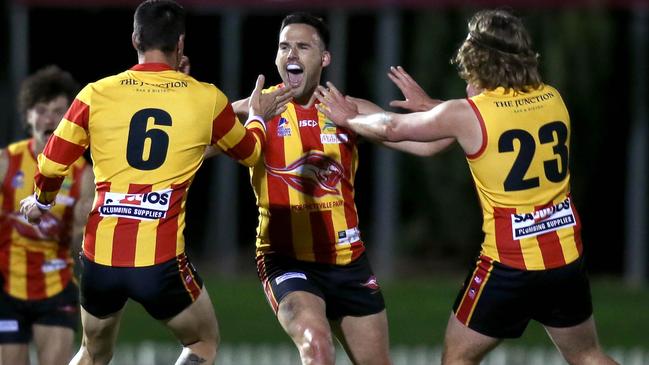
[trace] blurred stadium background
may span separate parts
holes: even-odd
[[[466,21],[477,8],[508,6],[525,19],[539,52],[544,80],[560,89],[572,116],[573,130],[571,161],[573,195],[584,223],[583,235],[593,286],[594,304],[602,342],[624,364],[649,364],[649,309],[647,229],[649,204],[647,200],[649,132],[649,0],[548,0],[544,1],[456,0],[179,0],[188,10],[186,53],[191,59],[193,77],[217,84],[233,101],[250,93],[257,74],[266,74],[268,84],[281,82],[274,66],[278,28],[284,14],[303,9],[325,17],[331,28],[333,62],[324,76],[351,95],[367,98],[387,107],[388,101],[401,96],[385,75],[390,65],[403,65],[432,96],[444,99],[464,96],[464,86],[448,59],[466,35]],[[364,238],[386,296],[396,364],[427,364],[436,362],[449,310],[467,268],[472,264],[481,243],[479,206],[461,150],[454,148],[439,157],[424,159],[396,153],[365,143],[360,146],[361,161],[357,181],[357,201]],[[221,364],[297,364],[296,352],[275,321],[255,277],[253,246],[257,216],[247,171],[222,157],[204,163],[189,196],[186,234],[190,254],[208,286],[220,320],[224,346]],[[16,90],[25,75],[53,63],[70,72],[83,84],[123,70],[138,62],[131,45],[132,13],[139,0],[2,0],[0,26],[0,143],[1,147],[25,135],[15,108]],[[150,364],[171,363],[179,348],[163,327],[145,315],[136,303],[130,303],[121,332],[114,364]],[[541,328],[535,325],[522,338],[489,357],[486,364],[561,364]]]

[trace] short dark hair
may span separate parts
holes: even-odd
[[[539,56],[532,48],[531,38],[522,21],[507,10],[484,10],[475,14],[468,23],[468,36],[458,50],[451,62],[457,65],[460,76],[469,83],[482,89],[491,90],[503,86],[506,90],[513,89],[520,92],[527,92],[530,88],[537,89],[542,82],[538,67],[538,60]]]
[[[40,102],[48,102],[60,96],[64,96],[68,98],[68,102],[72,102],[79,90],[80,86],[70,73],[65,71],[54,65],[50,65],[39,70],[24,80],[21,85],[18,96],[18,108],[23,119],[26,115],[27,111]]]
[[[170,53],[175,50],[180,36],[185,33],[185,20],[186,14],[184,8],[172,0],[147,0],[139,5],[134,14],[134,30],[136,47],[138,51],[143,52],[149,50],[160,50],[165,53]]]
[[[280,32],[287,26],[291,24],[305,24],[311,26],[315,28],[320,38],[324,44],[325,50],[327,50],[329,46],[330,36],[329,29],[322,18],[312,15],[308,13],[301,12],[298,12],[287,15],[283,20],[280,28]]]

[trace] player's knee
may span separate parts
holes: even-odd
[[[615,363],[604,353],[599,346],[594,346],[580,351],[564,352],[563,355],[567,363],[571,365],[594,364],[600,364]]]
[[[327,329],[310,326],[298,326],[297,331],[300,336],[296,340],[303,363],[324,364],[333,364],[335,353],[332,337],[330,331]]]
[[[105,346],[86,346],[81,348],[82,357],[90,361],[88,362],[81,361],[80,363],[103,364],[108,364],[113,356],[113,351],[111,347]]]
[[[455,347],[451,347],[445,344],[444,349],[442,355],[442,365],[469,364],[479,364],[485,356],[485,353],[480,353],[463,348]]]

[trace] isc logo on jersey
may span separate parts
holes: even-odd
[[[172,189],[165,189],[167,190],[156,191],[140,194],[128,194],[109,192],[106,193],[104,203],[99,209],[100,215],[135,219],[140,220],[152,220],[165,218],[169,207]]]
[[[318,121],[314,120],[299,120],[299,127],[317,127],[318,125]]]

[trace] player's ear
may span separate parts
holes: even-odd
[[[136,35],[134,31],[132,34],[132,44],[135,50],[138,50],[136,38]]]
[[[179,37],[179,39],[177,45],[177,49],[178,51],[181,55],[184,54],[184,46],[185,34],[181,34]]]
[[[323,51],[322,56],[322,67],[326,67],[330,64],[331,60],[331,55],[329,51]]]

